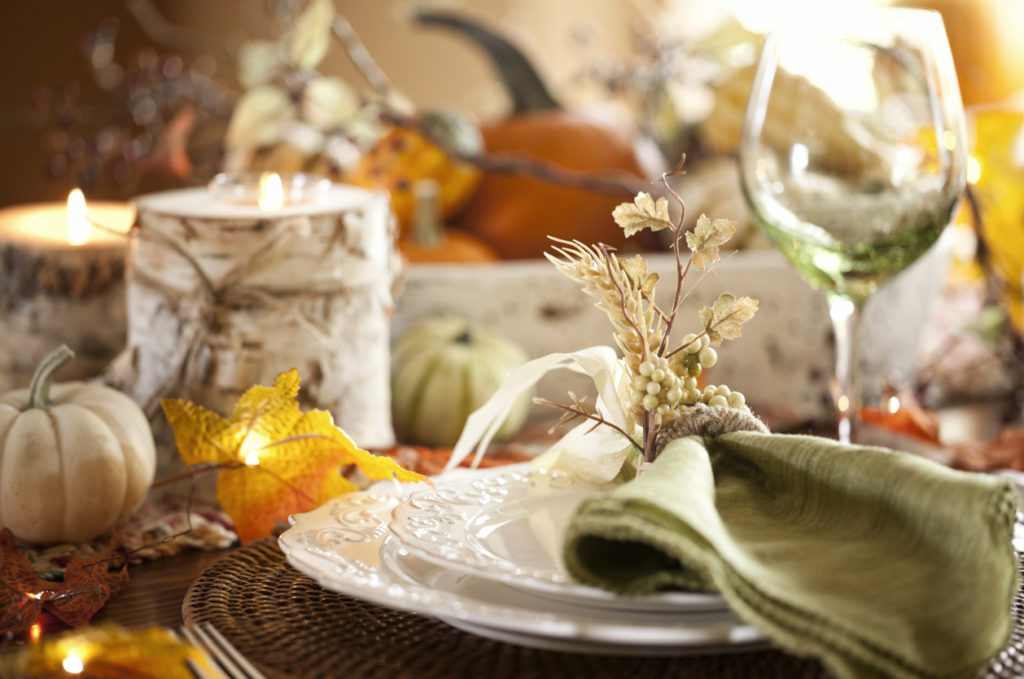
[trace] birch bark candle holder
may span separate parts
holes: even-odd
[[[127,234],[134,220],[134,209],[128,203],[90,202],[87,207],[80,191],[75,190],[67,204],[57,202],[14,206],[0,210],[0,390],[26,386],[38,361],[60,344],[66,344],[76,352],[76,358],[61,371],[61,380],[85,379],[100,375],[125,344],[126,321],[124,272],[129,239]]]
[[[401,264],[394,246],[396,233],[387,195],[295,175],[279,181],[279,205],[269,205],[257,196],[257,177],[219,177],[208,187],[161,192],[137,198],[138,227],[130,255],[127,287],[128,347],[116,372],[121,386],[157,421],[162,398],[185,398],[227,416],[241,393],[254,384],[270,385],[279,373],[296,367],[302,379],[300,405],[331,411],[335,422],[362,448],[388,447],[395,443],[390,414],[389,363],[389,327],[393,308],[392,287]]]

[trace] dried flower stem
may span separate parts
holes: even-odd
[[[682,288],[684,280],[688,274],[693,261],[692,256],[688,257],[684,268],[680,251],[680,245],[683,235],[682,225],[685,215],[685,203],[682,198],[668,183],[668,177],[684,173],[682,169],[687,156],[683,154],[677,166],[670,172],[663,173],[660,181],[668,192],[680,207],[680,214],[676,223],[673,228],[673,243],[672,247],[676,265],[677,278],[671,311],[666,322],[666,330],[659,350],[659,354],[664,354],[677,313],[683,298]]]
[[[644,410],[643,425],[643,431],[644,445],[642,449],[644,456],[645,462],[653,462],[654,458],[654,441],[656,437],[658,429],[654,424],[651,410]]]

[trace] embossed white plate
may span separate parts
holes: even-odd
[[[556,472],[546,476],[530,475],[528,470],[508,468],[501,472],[439,484],[436,488],[414,493],[408,500],[395,508],[389,528],[401,543],[415,555],[442,567],[485,579],[494,580],[540,595],[607,610],[657,612],[669,614],[727,610],[727,605],[718,594],[689,592],[666,592],[648,596],[621,597],[599,589],[572,582],[561,561],[561,544],[565,528],[575,509],[582,501],[601,489]]]
[[[600,611],[519,591],[504,584],[452,571],[413,555],[388,534],[386,527],[391,511],[401,500],[386,494],[363,492],[336,497],[313,512],[292,516],[292,526],[278,540],[291,565],[317,580],[325,588],[391,608],[433,616],[477,634],[522,645],[571,651],[619,654],[684,655],[726,651],[735,652],[764,647],[764,636],[755,628],[740,622],[728,611],[673,616],[635,612]]]

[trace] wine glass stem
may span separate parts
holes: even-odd
[[[832,295],[828,299],[829,312],[832,321],[835,338],[835,374],[837,391],[835,395],[838,412],[838,440],[843,443],[858,442],[860,397],[859,382],[859,333],[861,321],[861,305],[845,297]]]

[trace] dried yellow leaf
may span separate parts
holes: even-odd
[[[645,229],[658,231],[672,226],[668,210],[668,204],[666,198],[659,198],[656,202],[648,193],[639,192],[632,203],[622,203],[613,210],[613,218],[618,225],[623,228],[627,238]]]
[[[735,234],[736,226],[735,221],[724,219],[709,219],[706,215],[701,214],[693,231],[686,234],[687,245],[691,251],[692,262],[698,269],[703,270],[710,264],[717,262],[719,258],[719,247],[728,241]]]
[[[320,63],[328,51],[332,26],[336,13],[332,0],[309,0],[303,10],[296,18],[286,38],[289,63],[300,69],[313,69]]]
[[[743,324],[753,318],[757,310],[758,304],[757,300],[747,297],[736,298],[733,294],[722,293],[712,307],[704,307],[699,313],[700,320],[713,346],[718,346],[725,340],[734,339],[741,336],[741,329]]]

